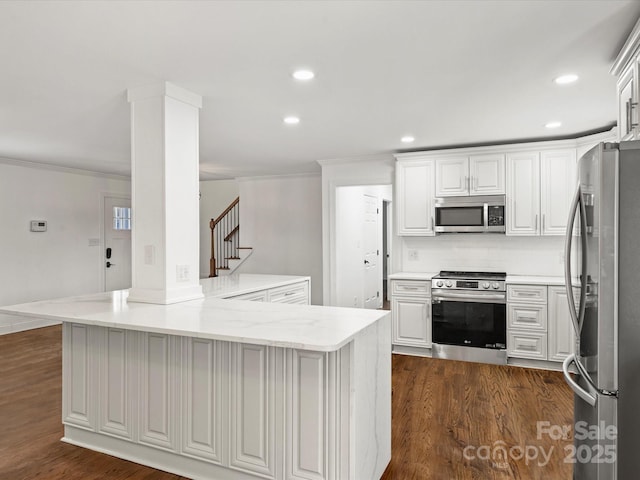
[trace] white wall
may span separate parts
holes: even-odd
[[[209,276],[209,265],[211,246],[211,236],[209,223],[212,218],[216,218],[239,196],[239,186],[237,180],[210,180],[200,182],[200,191],[201,195],[199,207],[200,213],[200,278],[204,278]]]
[[[563,276],[564,237],[557,236],[549,237],[514,237],[497,234],[450,234],[431,237],[403,237],[396,245],[402,245],[402,263],[396,271],[415,272],[437,272],[441,270],[502,271],[508,274]],[[417,252],[417,260],[411,260],[410,255],[412,250]]]
[[[311,276],[311,299],[313,304],[322,304],[322,213],[321,180],[320,175],[302,175],[270,177],[248,178],[239,178],[240,212],[240,246],[253,247],[253,254],[239,267],[239,272],[302,275]]]
[[[382,201],[392,199],[392,185],[385,186],[345,186],[336,188],[336,280],[337,306],[363,308],[364,302],[363,287],[364,283],[363,252],[363,218],[364,194],[377,197],[379,211],[382,212]],[[382,253],[382,223],[383,215],[379,214],[380,222],[378,236],[380,255],[378,263],[380,274],[379,289],[382,296],[382,276],[384,259]]]
[[[128,178],[85,173],[68,169],[46,168],[24,162],[0,160],[0,264],[0,305],[6,305],[100,291],[102,283],[103,269],[102,264],[104,256],[100,246],[89,246],[89,239],[99,239],[102,220],[101,199],[105,193],[129,195],[131,186]],[[24,319],[0,315],[0,334],[29,328]],[[47,233],[30,233],[30,220],[45,220],[49,223]]]

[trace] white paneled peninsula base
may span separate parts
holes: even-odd
[[[63,405],[64,441],[194,479],[380,479],[391,457],[391,324],[389,312],[379,311],[227,300],[210,297],[166,306],[126,302],[127,290],[5,307],[2,312],[63,321]]]

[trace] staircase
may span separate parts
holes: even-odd
[[[229,275],[239,267],[252,253],[252,247],[239,247],[239,196],[215,219],[211,219],[210,223],[211,235],[211,247],[210,270],[209,277],[215,277],[223,275]]]

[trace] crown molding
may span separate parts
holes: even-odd
[[[53,171],[63,173],[97,177],[129,181],[131,180],[130,176],[89,170],[44,163],[10,158],[0,157],[0,164],[36,169]]]

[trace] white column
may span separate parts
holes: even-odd
[[[199,279],[199,113],[203,101],[200,96],[167,82],[128,89],[128,100],[131,104],[132,162],[132,285],[128,301],[162,304],[169,304],[203,297]]]

